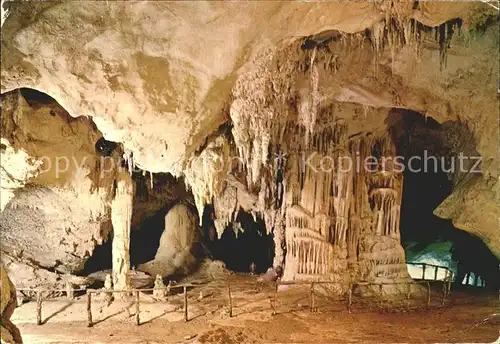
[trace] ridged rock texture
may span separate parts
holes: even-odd
[[[95,160],[94,142],[101,136],[120,145],[116,158],[151,173],[167,173],[183,178],[192,193],[200,222],[206,205],[212,204],[215,229],[219,237],[241,209],[262,217],[275,240],[275,266],[284,266],[287,279],[333,279],[345,285],[350,281],[395,280],[408,278],[403,268],[404,254],[399,241],[402,176],[389,167],[370,174],[341,173],[337,167],[328,173],[312,174],[310,168],[300,169],[296,161],[303,154],[316,154],[315,158],[359,155],[395,155],[390,119],[393,110],[412,110],[441,123],[453,120],[471,129],[474,149],[482,156],[482,173],[469,178],[454,177],[454,193],[435,210],[436,214],[451,219],[456,227],[477,234],[500,258],[498,144],[498,41],[497,12],[483,2],[407,2],[385,1],[380,3],[224,2],[92,2],[83,7],[75,2],[51,3],[20,2],[13,5],[2,29],[2,94],[23,87],[35,88],[53,97],[67,112],[66,117],[57,117],[57,128],[39,129],[46,119],[42,113],[19,124],[18,115],[10,114],[10,130],[2,131],[2,143],[8,158],[5,170],[12,178],[1,189],[10,199],[2,205],[2,241],[16,243],[15,230],[24,226],[12,209],[40,207],[34,213],[81,205],[81,211],[60,212],[47,217],[62,222],[53,227],[40,221],[29,224],[43,229],[31,234],[33,241],[16,245],[24,249],[13,256],[36,253],[32,260],[66,271],[75,271],[110,229],[115,175],[98,183],[91,177],[94,169],[72,169],[59,179],[39,176],[39,157],[53,154],[52,134],[59,131],[66,139],[58,142]],[[39,247],[45,237],[54,235],[65,240],[53,253]],[[73,237],[74,229],[63,221],[77,223],[84,218],[85,235]],[[24,132],[35,129],[32,137],[45,135],[44,139],[31,140]]]
[[[2,96],[2,119],[1,136],[2,142],[1,197],[3,210],[0,214],[0,233],[2,258],[7,270],[17,272],[10,277],[17,287],[64,286],[64,280],[71,277],[61,274],[71,274],[81,271],[97,246],[105,243],[113,232],[112,215],[112,204],[119,213],[122,196],[115,197],[116,192],[124,188],[115,190],[115,182],[120,186],[126,181],[118,182],[119,176],[131,180],[126,166],[119,174],[118,168],[121,164],[121,154],[119,148],[109,156],[104,156],[95,149],[102,135],[88,118],[73,118],[52,99],[48,97],[33,96],[34,92],[25,90],[9,92]],[[128,193],[138,191],[127,199],[133,203],[127,211],[133,210],[128,225],[135,230],[139,228],[142,221],[177,200],[188,197],[183,183],[170,176],[164,175],[151,176],[134,173],[133,181],[129,180]],[[122,215],[115,215],[117,226],[126,214],[125,209]]]

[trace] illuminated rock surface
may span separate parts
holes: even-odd
[[[193,258],[187,253],[208,206],[212,208],[213,240],[219,239],[241,210],[263,219],[275,242],[273,267],[284,267],[284,279],[338,281],[341,289],[355,281],[408,281],[399,225],[403,176],[390,166],[370,172],[342,171],[342,165],[315,174],[313,166],[301,166],[302,156],[313,165],[349,157],[396,156],[391,120],[398,111],[412,110],[441,123],[456,121],[472,132],[471,138],[451,135],[442,140],[454,145],[467,139],[482,158],[482,173],[464,179],[462,174],[453,175],[453,192],[434,212],[453,221],[456,227],[479,236],[496,256],[500,256],[498,157],[498,28],[485,22],[494,10],[482,3],[396,3],[310,3],[132,2],[52,3],[14,4],[2,28],[2,141],[1,228],[2,250],[18,262],[65,273],[80,272],[89,256],[114,232],[114,240],[115,283],[127,285],[129,230],[179,198],[197,208],[199,223],[192,222],[197,217],[178,205],[167,213],[166,229],[154,261],[175,262],[161,273],[166,275],[190,265]],[[155,173],[168,173],[186,183],[188,197],[164,185],[160,196],[149,196],[135,174],[124,188],[122,176],[136,166],[149,175],[150,189],[154,190]],[[32,105],[15,90],[22,87],[39,90],[56,99]],[[42,172],[49,161],[54,166],[60,156],[77,158],[65,172]],[[180,247],[169,251],[170,240],[180,240]],[[179,226],[171,232],[168,217]],[[108,141],[116,144],[115,150],[103,143]],[[135,208],[137,198],[145,201]]]

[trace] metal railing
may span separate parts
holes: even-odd
[[[438,273],[439,269],[444,269],[445,271],[445,275],[444,280],[451,279],[453,279],[453,271],[448,268],[449,267],[437,265],[425,263],[412,262],[408,262],[405,264],[415,266],[422,266],[422,275],[421,279],[424,280],[434,280],[434,281],[438,280]],[[428,267],[434,269],[434,273],[431,278],[426,278],[426,270],[429,271]]]

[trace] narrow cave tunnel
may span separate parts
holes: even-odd
[[[455,152],[460,151],[472,156],[479,155],[473,149],[473,144],[466,141],[470,134],[460,123],[449,122],[440,124],[433,119],[411,111],[402,113],[394,114],[393,120],[397,119],[392,131],[399,155],[404,156],[406,162],[405,166],[400,226],[402,244],[405,250],[407,263],[423,263],[447,267],[454,273],[454,283],[498,288],[499,282],[499,261],[480,238],[455,227],[450,220],[442,219],[432,213],[452,192],[454,185],[464,178],[471,177],[466,173],[460,172]],[[408,270],[412,278],[419,279],[423,276],[422,267],[409,264]],[[442,280],[445,276],[445,269],[439,269],[436,277]],[[426,278],[431,278],[435,271],[431,269],[426,274]],[[450,137],[455,138],[456,142],[449,142]],[[451,162],[455,157],[455,167]],[[412,157],[411,168],[409,164]]]
[[[251,214],[241,210],[238,213],[235,220],[226,227],[220,238],[215,238],[214,232],[213,221],[210,214],[210,207],[207,207],[204,216],[204,225],[206,236],[205,245],[209,253],[214,259],[223,261],[228,269],[232,271],[246,273],[250,272],[257,273],[265,273],[272,265],[274,257],[274,243],[272,234],[266,232],[264,220],[258,216],[254,218]]]

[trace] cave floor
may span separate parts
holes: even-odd
[[[26,343],[234,343],[324,343],[357,342],[361,343],[426,342],[493,342],[498,339],[500,327],[500,302],[496,293],[485,293],[475,289],[462,289],[454,291],[446,307],[438,307],[439,284],[435,286],[433,297],[436,301],[431,310],[368,311],[355,305],[352,315],[347,312],[344,301],[336,300],[326,300],[316,296],[315,300],[318,311],[314,313],[309,312],[309,289],[291,288],[279,292],[278,314],[273,316],[271,310],[271,303],[274,293],[272,289],[255,283],[255,276],[240,276],[241,284],[231,286],[233,301],[233,318],[227,317],[227,289],[225,284],[212,282],[192,289],[188,292],[189,320],[186,324],[183,319],[183,296],[178,294],[160,302],[145,294],[141,295],[140,314],[141,326],[135,325],[135,305],[133,301],[114,301],[109,307],[103,298],[96,298],[92,305],[94,326],[87,328],[86,298],[82,296],[72,301],[62,298],[43,301],[42,326],[36,326],[36,302],[27,302],[17,308],[12,319],[18,326]]]

